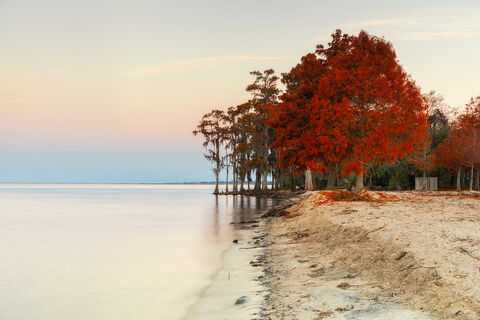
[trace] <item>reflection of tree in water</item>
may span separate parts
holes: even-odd
[[[211,225],[214,238],[221,238],[226,229],[232,227],[236,229],[242,229],[251,227],[251,224],[245,222],[254,221],[258,221],[263,213],[275,203],[272,199],[261,198],[240,196],[217,196],[215,198],[213,212],[212,223]]]
[[[272,202],[271,199],[246,197],[239,196],[234,198],[233,204],[231,208],[232,216],[232,221],[234,224],[235,228],[243,228],[250,226],[247,224],[240,224],[246,222],[258,220],[263,212],[269,207],[270,207]]]
[[[220,231],[219,210],[219,196],[217,195],[215,195],[214,217],[213,226],[213,232],[215,237],[218,238],[220,234],[219,235]]]

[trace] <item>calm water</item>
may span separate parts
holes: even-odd
[[[192,305],[198,305],[206,288],[210,287],[222,265],[222,254],[230,249],[238,231],[230,222],[251,220],[269,205],[268,201],[249,198],[213,197],[211,186],[57,185],[28,185],[22,186],[0,185],[0,319],[56,320],[75,319],[82,320],[183,319]]]

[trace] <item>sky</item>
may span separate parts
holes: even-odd
[[[249,71],[273,68],[278,73],[287,72],[306,54],[314,51],[317,44],[327,44],[336,28],[353,35],[364,29],[393,43],[400,63],[424,91],[437,90],[449,105],[460,108],[473,96],[480,95],[480,3],[476,1],[354,1],[196,1],[42,0],[0,0],[0,182],[184,182],[213,181],[211,165],[203,158],[202,139],[191,134],[203,114],[214,108],[226,109],[249,100],[245,87],[254,80]]]

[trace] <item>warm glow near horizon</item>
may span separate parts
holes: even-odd
[[[252,80],[250,70],[274,68],[277,73],[286,72],[297,63],[302,55],[315,50],[315,45],[328,42],[330,34],[338,28],[347,33],[357,33],[362,29],[391,41],[402,65],[424,91],[435,90],[444,96],[447,103],[460,108],[473,96],[480,95],[478,83],[480,46],[480,7],[476,1],[432,1],[393,3],[382,1],[355,2],[290,1],[195,2],[155,1],[121,2],[108,0],[98,1],[0,1],[0,74],[0,181],[189,181],[212,180],[209,164],[202,158],[201,139],[190,134],[201,116],[212,108],[225,108],[242,103],[250,97],[244,89]],[[74,150],[75,155],[63,160]]]

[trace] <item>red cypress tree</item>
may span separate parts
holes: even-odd
[[[473,189],[474,173],[474,169],[476,165],[480,162],[480,151],[479,145],[480,137],[480,96],[475,98],[471,98],[470,102],[466,106],[465,110],[458,118],[458,123],[460,131],[463,136],[466,144],[468,141],[468,146],[470,157],[469,161],[470,163],[470,191],[474,190]],[[478,180],[478,168],[477,171],[477,182]]]
[[[345,117],[337,117],[338,121],[332,122],[321,129],[322,133],[333,137],[327,143],[327,157],[343,157],[343,170],[357,173],[357,190],[363,189],[363,174],[367,164],[380,163],[390,163],[404,156],[411,151],[418,138],[422,136],[425,129],[426,106],[423,102],[420,91],[412,79],[408,76],[399,63],[391,43],[362,31],[356,36],[343,35],[338,29],[327,49],[322,46],[317,46],[317,54],[326,60],[328,71],[319,83],[318,99],[323,102],[313,107],[311,112],[321,118],[333,109],[344,110]],[[336,137],[341,135],[342,139]],[[314,147],[313,151],[318,152]]]
[[[286,92],[280,97],[282,102],[277,107],[270,110],[270,117],[268,124],[275,128],[275,142],[271,145],[278,150],[280,167],[298,173],[305,171],[305,189],[313,189],[310,172],[306,162],[313,161],[313,157],[308,158],[309,154],[306,149],[305,137],[311,122],[311,115],[308,111],[307,106],[317,91],[319,78],[323,75],[325,69],[322,64],[322,61],[317,58],[315,54],[308,54],[302,58],[301,62],[291,69],[289,73],[283,74],[282,81],[286,87]]]
[[[390,163],[412,151],[414,145],[425,129],[426,108],[419,89],[399,64],[391,43],[362,31],[358,36],[350,36],[337,30],[327,48],[321,45],[316,48],[317,59],[307,55],[310,60],[315,62],[316,78],[309,80],[307,73],[304,87],[316,86],[312,97],[297,89],[291,97],[284,98],[283,111],[276,115],[277,140],[276,145],[282,155],[283,164],[302,166],[306,166],[318,172],[325,172],[331,163],[341,162],[344,173],[356,172],[357,176],[357,191],[363,189],[363,174],[368,164],[381,163]]]
[[[433,161],[436,166],[442,166],[455,171],[456,175],[456,188],[458,192],[461,192],[461,177],[462,167],[468,166],[471,154],[471,151],[469,137],[465,135],[462,126],[457,122],[455,122],[450,130],[448,137],[443,142],[438,145],[433,154]]]

